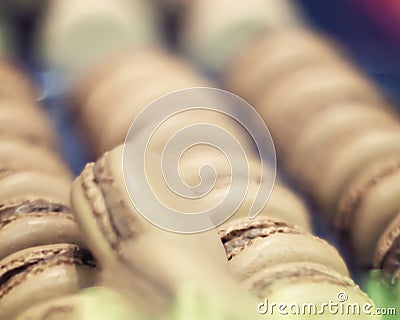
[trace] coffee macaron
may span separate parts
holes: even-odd
[[[93,68],[72,94],[72,102],[77,121],[94,147],[94,153],[99,156],[123,143],[132,123],[142,110],[157,99],[169,93],[186,88],[210,86],[210,82],[198,73],[183,60],[166,51],[153,49],[112,56]]]
[[[93,285],[95,278],[95,272],[96,262],[88,251],[76,245],[66,244],[61,244],[49,245],[29,248],[15,253],[0,261],[0,317],[3,319],[12,319],[20,312],[36,303],[42,302],[49,299],[78,292],[82,288]]]
[[[26,197],[24,200],[20,199],[13,201],[5,202],[0,204],[0,237],[1,241],[0,254],[0,259],[3,259],[15,252],[31,247],[61,243],[69,243],[84,246],[83,238],[71,210],[69,206],[61,203],[56,200],[48,198]]]
[[[170,305],[174,290],[180,282],[192,279],[197,281],[207,276],[185,267],[189,260],[212,270],[225,270],[226,262],[223,249],[216,233],[211,231],[200,234],[188,235],[175,234],[158,228],[143,218],[132,204],[125,187],[122,165],[123,145],[106,153],[94,163],[88,164],[78,178],[74,181],[71,193],[72,204],[78,223],[83,231],[87,244],[102,266],[106,269],[118,269],[127,276],[121,278],[119,282],[114,281],[113,272],[104,280],[106,284],[126,294],[134,300],[138,307],[147,312],[159,312]],[[165,268],[165,260],[175,261],[173,268]]]
[[[254,51],[243,49],[238,56],[238,70],[233,63],[225,71],[225,82],[240,93],[241,75],[256,79],[253,84],[249,83],[243,93],[244,97],[253,103],[269,127],[276,146],[278,158],[304,192],[311,196],[324,222],[334,227],[346,247],[352,248],[357,263],[365,268],[371,266],[373,253],[379,237],[393,216],[400,208],[397,202],[396,169],[394,169],[399,149],[399,119],[394,109],[371,81],[348,62],[342,51],[325,39],[321,39],[312,31],[303,28],[300,32],[292,31],[299,36],[295,42],[302,48],[293,51],[299,54],[283,54],[288,47],[287,39],[291,39],[289,31],[262,36],[252,39]],[[255,57],[255,66],[272,65],[268,68],[264,68],[265,75],[256,67],[252,70],[251,57]],[[270,53],[283,58],[267,59],[269,52],[266,48],[271,48]],[[261,53],[266,49],[266,57]]]
[[[343,236],[348,240],[348,244],[352,247],[355,254],[355,259],[359,265],[370,266],[372,262],[375,248],[382,233],[399,211],[400,205],[400,190],[398,182],[400,177],[400,159],[398,155],[392,156],[383,156],[364,168],[360,172],[343,191],[334,222],[336,227],[343,232]]]

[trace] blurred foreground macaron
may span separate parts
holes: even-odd
[[[245,3],[239,0],[230,1],[194,0],[188,6],[182,26],[181,45],[184,51],[197,62],[208,70],[214,72],[220,72],[229,58],[239,48],[246,45],[248,40],[258,35],[263,32],[277,29],[298,23],[298,13],[292,1],[273,1],[251,0]]]
[[[196,268],[186,267],[194,265],[203,266],[206,270],[210,268],[210,272],[226,269],[226,261],[223,249],[217,234],[212,231],[196,234],[178,234],[166,231],[150,223],[138,212],[132,203],[125,186],[122,165],[123,145],[106,153],[95,163],[88,164],[80,175],[73,183],[71,194],[71,202],[78,222],[85,236],[87,245],[98,259],[100,264],[107,270],[104,283],[109,286],[130,297],[139,309],[154,313],[164,312],[173,298],[173,292],[180,283],[189,280],[205,281],[211,275],[207,273],[199,273]],[[173,264],[170,269],[165,267],[165,261],[169,261]],[[115,279],[115,269],[120,273],[119,281]],[[125,174],[132,174],[131,178],[135,178],[135,172],[125,171]],[[149,195],[143,194],[141,198],[145,200]]]
[[[296,139],[296,143],[292,149],[288,154],[288,158],[285,162],[290,172],[300,181],[304,184],[313,173],[315,169],[315,165],[310,165],[320,153],[331,148],[331,141],[335,140],[338,136],[351,136],[355,130],[359,130],[366,127],[371,128],[377,126],[385,127],[399,124],[398,118],[389,113],[380,105],[369,102],[357,101],[340,101],[328,105],[315,113]],[[342,138],[346,141],[346,137]]]
[[[319,34],[304,28],[286,28],[275,32],[256,37],[245,46],[242,47],[228,62],[225,69],[224,79],[230,89],[252,102],[256,101],[256,97],[272,83],[285,76],[309,65],[314,65],[323,63],[328,64],[339,64],[343,65],[345,62],[341,60],[341,52],[337,46],[324,38]]]
[[[0,171],[7,171],[5,170],[17,171],[31,169],[42,172],[55,174],[67,177],[72,177],[69,169],[62,159],[53,152],[41,146],[34,145],[20,139],[0,139]]]
[[[400,175],[400,155],[384,156],[362,170],[343,191],[335,219],[335,226],[342,231],[343,235],[346,240],[350,240],[350,244],[354,251],[355,259],[359,265],[367,266],[371,266],[375,248],[381,235],[385,229],[400,210],[400,187],[399,183]]]
[[[2,107],[0,101],[0,137],[5,138],[10,138],[21,139],[33,144],[36,144],[55,149],[56,145],[55,132],[52,125],[45,115],[40,109],[30,108],[19,108],[11,104],[4,107]]]
[[[93,285],[96,277],[96,262],[87,250],[75,245],[67,244],[57,244],[30,248],[15,253],[0,261],[0,317],[3,319],[13,319],[17,314],[35,304],[47,300],[78,292],[82,288],[88,287]]]
[[[0,259],[3,259],[7,256],[15,252],[32,247],[51,244],[62,243],[68,243],[80,245],[84,244],[82,235],[75,220],[70,208],[64,204],[59,203],[53,199],[27,197],[23,200],[11,201],[0,204]]]
[[[377,268],[381,268],[387,274],[392,276],[393,282],[397,281],[397,285],[400,287],[399,283],[400,279],[400,213],[396,213],[398,214],[394,217],[389,225],[382,234],[378,243],[375,250],[374,261],[374,266]],[[400,289],[398,295],[400,296]]]
[[[47,173],[36,170],[24,170],[22,171],[5,171],[0,177],[0,204],[12,201],[24,200],[27,197],[34,197],[43,198],[49,197],[53,199],[57,199],[58,202],[62,204],[69,204],[70,198],[71,177],[53,175],[55,173]]]
[[[129,301],[125,297],[106,287],[93,287],[81,290],[79,293],[63,297],[49,300],[43,303],[40,303],[22,312],[16,319],[17,320],[81,320],[144,320],[149,318],[141,315],[133,309]]]
[[[152,46],[158,42],[157,19],[149,3],[136,0],[129,1],[125,0],[110,1],[104,0],[92,0],[83,2],[76,0],[59,0],[50,2],[39,32],[39,51],[43,62],[49,67],[57,70],[79,72],[101,59],[116,52],[130,48],[140,48],[146,46]]]
[[[230,268],[235,276],[242,280],[246,279],[262,270],[267,269],[273,266],[291,262],[312,262],[321,264],[332,269],[345,276],[348,276],[348,270],[344,261],[336,249],[325,241],[281,220],[262,216],[251,220],[245,218],[234,220],[223,225],[219,229],[219,233],[227,254]]]
[[[27,75],[18,67],[13,64],[9,59],[5,57],[0,57],[0,95],[1,99],[8,101],[21,101],[25,103],[35,101],[38,95],[37,89],[29,79]]]

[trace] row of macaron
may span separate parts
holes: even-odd
[[[84,244],[83,236],[76,222],[70,206],[69,193],[73,175],[58,153],[57,135],[43,108],[36,103],[36,91],[25,75],[7,61],[2,60],[0,66],[0,132],[1,136],[0,149],[0,319],[12,319],[25,309],[52,298],[77,293],[80,289],[94,284],[97,271],[96,262]]]
[[[348,61],[341,49],[321,36],[307,29],[289,29],[255,38],[233,58],[230,66],[226,68],[225,79],[228,87],[250,101],[268,125],[276,145],[278,157],[286,169],[298,182],[301,188],[315,200],[324,219],[336,228],[342,239],[353,251],[356,260],[361,266],[383,268],[394,274],[399,274],[398,243],[399,228],[397,215],[400,210],[399,193],[399,148],[400,134],[398,116],[393,108],[374,85]],[[394,220],[387,232],[383,231]]]
[[[43,67],[53,70],[70,71],[80,73],[89,65],[106,56],[122,49],[160,46],[171,43],[190,56],[198,61],[209,71],[219,71],[223,62],[232,50],[240,46],[241,42],[261,30],[269,30],[279,28],[283,25],[300,23],[302,19],[292,0],[271,0],[267,3],[262,0],[252,0],[249,4],[238,0],[232,1],[225,0],[216,2],[209,0],[193,0],[189,1],[173,0],[132,1],[118,0],[112,2],[104,0],[89,0],[82,4],[79,0],[65,1],[29,1],[20,0],[2,4],[2,10],[6,16],[2,18],[27,15],[33,17],[35,23],[32,31],[33,55],[35,61],[39,61]],[[5,27],[3,33],[6,35],[3,46],[4,51],[12,51],[13,43],[12,38],[13,32]]]
[[[345,291],[353,301],[368,301],[367,297],[350,278],[346,265],[336,249],[325,241],[311,234],[310,217],[303,201],[278,178],[268,202],[262,211],[261,217],[250,222],[246,217],[258,188],[260,169],[259,159],[251,152],[248,158],[251,175],[243,177],[243,186],[249,178],[248,194],[235,214],[226,224],[219,227],[219,234],[224,246],[231,273],[253,293],[259,297],[271,296],[276,297],[289,292],[298,292],[282,302],[304,302],[307,297],[317,304],[332,299],[334,292]],[[108,236],[108,240],[101,249],[88,220],[94,220],[99,211],[94,208],[89,217],[79,215],[89,214],[91,206],[82,203],[97,203],[87,191],[85,197],[81,194],[92,188],[99,188],[103,195],[112,193],[107,186],[112,180],[114,187],[122,183],[122,168],[105,169],[107,162],[121,163],[122,155],[122,143],[131,123],[140,111],[155,99],[172,91],[193,86],[193,82],[185,79],[201,79],[203,83],[208,83],[182,61],[168,53],[154,50],[128,53],[101,64],[87,75],[73,94],[73,111],[84,130],[92,140],[91,145],[98,146],[94,152],[100,155],[104,148],[117,148],[103,156],[94,164],[88,165],[73,186],[72,196],[78,217],[86,227],[86,235],[92,233],[92,239],[88,238],[88,244],[100,261],[108,261],[105,248],[118,247],[117,236]],[[212,191],[203,198],[200,205],[211,207],[223,200],[230,185],[230,169],[226,159],[220,152],[206,146],[198,146],[180,159],[180,177],[191,186],[198,183],[198,169],[205,161],[217,171],[217,180]],[[163,147],[170,137],[185,126],[206,121],[224,128],[239,138],[245,133],[226,117],[211,116],[207,110],[198,110],[193,114],[187,112],[176,115],[158,127],[160,135],[153,135],[149,145],[154,154],[161,154]],[[116,134],[115,142],[102,147],[102,139],[107,139],[103,132],[106,119],[114,126],[107,132]],[[172,192],[167,187],[157,197],[166,201],[168,206],[175,207],[180,211],[186,210],[163,193]],[[108,214],[118,209],[112,209],[113,203],[125,203],[125,208],[129,208],[127,200],[111,201],[104,196]],[[113,108],[109,108],[108,96],[113,101]],[[246,146],[249,142],[243,137],[241,143]],[[161,184],[157,184],[156,190],[163,190]],[[153,162],[161,163],[153,154]],[[196,207],[197,203],[191,203],[191,208]],[[97,116],[100,121],[92,121]],[[170,169],[177,168],[173,164]]]

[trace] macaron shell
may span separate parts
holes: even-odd
[[[65,177],[52,175],[40,172],[32,171],[23,171],[19,172],[16,172],[0,179],[0,203],[6,202],[12,199],[23,199],[27,196],[37,196],[38,198],[45,197],[51,197],[58,200],[61,204],[69,204],[69,196],[71,183],[70,179]]]
[[[26,277],[22,274],[16,276],[12,279],[15,283],[15,287],[0,299],[0,319],[11,319],[23,310],[37,303],[57,297],[61,297],[70,294],[76,293],[82,288],[93,285],[95,276],[92,268],[84,266],[78,266],[71,264],[58,264],[60,265],[43,266],[44,270],[38,270],[36,274],[33,272]]]
[[[82,176],[78,176],[72,184],[71,193],[71,203],[76,219],[84,237],[87,245],[96,258],[101,262],[113,259],[114,253],[112,246],[107,240],[101,229],[101,225],[99,225],[100,216],[95,217],[95,211],[98,216],[106,213],[97,211],[99,209],[105,210],[105,204],[100,197],[97,203],[89,203],[89,202],[85,195],[85,191],[82,186]],[[92,190],[91,194],[92,196],[101,191]]]
[[[13,101],[17,101],[30,102],[35,100],[37,95],[36,89],[28,79],[24,73],[2,57],[0,60],[0,92],[3,97],[9,98]]]
[[[332,209],[336,202],[341,191],[348,181],[356,174],[358,170],[378,157],[389,156],[400,151],[400,131],[395,129],[379,130],[373,130],[371,129],[363,133],[350,140],[332,155],[329,165],[322,171],[318,181],[312,188],[312,192],[319,201],[323,208]]]
[[[248,98],[253,98],[263,84],[272,80],[274,76],[278,75],[294,66],[321,61],[338,63],[339,59],[338,53],[333,46],[310,32],[286,30],[273,34],[269,34],[263,37],[257,37],[247,45],[245,49],[239,52],[231,62],[225,79],[228,86],[236,92]],[[288,50],[292,47],[296,47],[296,50]]]
[[[287,165],[289,169],[300,181],[306,179],[302,176],[307,175],[304,169],[307,161],[313,157],[314,152],[323,149],[326,142],[332,140],[333,136],[338,136],[346,131],[356,127],[371,126],[375,124],[398,123],[398,121],[377,105],[357,101],[345,102],[336,103],[322,109],[315,114],[312,119],[305,128],[301,131],[300,135],[296,140],[296,144],[288,158]]]
[[[298,78],[290,82],[287,79],[284,86],[280,84],[267,95],[259,100],[255,105],[261,115],[268,125],[275,142],[279,156],[283,159],[295,144],[296,139],[306,127],[313,115],[323,108],[331,103],[346,99],[363,99],[367,101],[377,101],[382,100],[370,84],[366,83],[357,75],[347,74],[338,68],[332,68],[332,71],[324,67],[323,73],[317,74],[322,70],[313,75],[302,72]],[[286,94],[291,91],[290,95]]]
[[[181,76],[176,75],[172,80],[168,73],[165,79],[160,79],[161,75],[151,80],[151,85],[148,83],[143,83],[136,88],[137,92],[133,94],[122,103],[116,106],[115,114],[103,125],[102,131],[99,132],[100,135],[99,140],[100,148],[98,153],[101,154],[114,148],[123,143],[130,127],[137,116],[141,111],[155,101],[165,95],[178,90],[195,87],[203,87],[208,85],[201,80],[190,74]]]
[[[326,266],[318,263],[308,262],[292,262],[288,263],[280,264],[260,270],[260,272],[256,273],[244,281],[243,284],[250,292],[260,297],[267,297],[267,293],[271,285],[282,280],[287,280],[293,283],[298,282],[309,282],[311,281],[323,283],[332,283],[345,286],[355,286],[354,282],[349,278]]]
[[[375,268],[381,268],[383,259],[392,246],[394,242],[400,235],[400,213],[399,211],[395,217],[394,217],[389,225],[382,234],[376,247],[375,252],[373,263]]]
[[[348,276],[348,270],[343,260],[336,249],[323,240],[309,234],[276,234],[269,237],[257,239],[243,251],[234,257],[229,263],[229,267],[237,278],[243,280],[265,268],[278,264],[292,262],[313,262],[322,264],[328,266],[342,274]]]
[[[397,154],[392,157],[385,157],[378,159],[362,170],[342,193],[337,212],[334,221],[335,226],[344,232],[344,237],[349,238],[355,253],[355,258],[362,265],[371,265],[372,255],[381,233],[397,213],[400,206],[400,202],[399,198],[400,192],[397,181],[400,176],[400,159]]]
[[[0,259],[3,259],[7,256],[15,252],[32,247],[60,243],[68,243],[80,245],[84,245],[82,234],[71,214],[51,213],[38,213],[22,214],[12,221],[0,228]]]
[[[24,141],[7,139],[8,140],[0,140],[0,161],[2,169],[22,170],[33,169],[44,172],[60,174],[64,176],[70,177],[71,173],[65,163],[54,153],[45,148],[30,144]],[[29,158],[29,162],[25,160]]]
[[[0,135],[3,137],[20,138],[32,143],[38,143],[49,147],[54,148],[56,144],[55,139],[55,134],[51,125],[48,121],[34,110],[29,112],[16,108],[0,108],[0,122],[1,126]]]

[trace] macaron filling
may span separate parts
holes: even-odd
[[[54,214],[58,215],[61,214],[65,215],[69,219],[74,220],[71,210],[68,206],[62,204],[49,202],[43,199],[31,200],[33,201],[28,200],[14,205],[12,204],[8,206],[4,205],[0,205],[0,228],[17,219],[22,215],[32,215]]]
[[[255,239],[265,238],[275,234],[283,233],[288,234],[299,234],[303,233],[301,230],[282,221],[269,219],[261,219],[235,225],[225,230],[220,230],[219,233],[227,255],[228,260],[230,260],[235,256],[253,243]]]
[[[382,170],[377,174],[375,176],[371,176],[369,180],[365,182],[363,186],[358,187],[353,193],[352,191],[352,196],[348,202],[344,202],[343,206],[339,212],[336,220],[335,225],[339,228],[344,230],[348,230],[351,226],[355,216],[357,213],[365,197],[370,189],[379,184],[381,180],[399,171],[400,169],[400,162],[395,163],[397,164],[392,164]]]
[[[29,275],[36,274],[43,272],[50,267],[65,264],[69,264],[87,266],[92,268],[96,268],[96,261],[88,250],[75,245],[64,245],[62,246],[45,248],[45,247],[35,248],[23,251],[19,257],[17,253],[12,259],[6,258],[0,264],[0,299],[6,294],[25,280]]]

